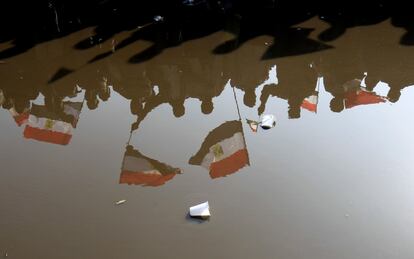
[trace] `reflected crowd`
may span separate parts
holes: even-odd
[[[239,103],[246,109],[254,109],[260,117],[274,97],[285,100],[288,105],[288,119],[299,119],[303,109],[317,113],[319,93],[324,90],[331,95],[330,110],[337,113],[362,105],[398,102],[404,88],[411,86],[414,82],[411,73],[414,63],[410,48],[390,44],[380,45],[367,33],[356,39],[339,41],[335,44],[329,45],[340,34],[346,33],[344,27],[356,26],[325,17],[331,27],[319,34],[319,40],[307,38],[312,30],[298,26],[293,28],[294,21],[285,28],[278,28],[272,35],[274,42],[250,34],[249,25],[229,24],[230,31],[209,32],[208,35],[188,36],[191,43],[172,46],[166,43],[168,37],[163,30],[150,30],[157,35],[142,36],[148,32],[136,31],[128,38],[117,40],[113,33],[107,31],[102,41],[108,40],[107,44],[91,44],[82,40],[84,35],[62,37],[53,43],[48,42],[14,56],[10,55],[0,65],[0,106],[8,111],[18,127],[23,127],[23,137],[44,142],[63,145],[68,145],[80,119],[82,109],[94,110],[111,98],[111,92],[116,92],[130,103],[130,113],[137,118],[131,125],[131,134],[139,129],[141,123],[158,107],[165,104],[171,106],[172,116],[179,118],[186,114],[185,102],[189,99],[199,99],[201,113],[210,115],[215,108],[213,99],[221,95],[228,84],[244,94]],[[201,166],[209,171],[211,178],[223,177],[235,173],[250,163],[242,125],[245,118],[228,121],[211,130],[202,143],[200,148],[189,160],[189,164]],[[125,151],[119,183],[149,186],[159,186],[181,173],[181,169],[163,163],[147,156],[128,144]],[[386,82],[390,89],[385,97],[374,91],[379,82]],[[144,41],[139,44],[132,39],[136,33]],[[131,58],[136,48],[145,49]],[[83,48],[82,56],[76,53]],[[383,33],[387,33],[385,29],[378,28]],[[155,37],[157,41],[147,43]],[[77,47],[65,49],[67,45]],[[100,33],[97,27],[94,33]],[[244,23],[236,19],[236,23]]]

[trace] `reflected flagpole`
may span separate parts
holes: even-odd
[[[319,96],[320,90],[319,92],[320,88],[320,84],[321,78],[319,77],[317,77],[317,83],[316,88],[317,96],[316,106],[317,108],[318,106],[319,100]],[[316,108],[315,113],[317,113],[317,110],[319,109]]]
[[[243,127],[242,122],[240,111],[237,98],[235,91],[235,87],[231,84],[231,80],[230,79],[230,84],[232,88],[233,92],[233,94],[236,106],[239,119],[241,126],[242,133],[244,144],[246,148],[247,159],[247,163],[250,167],[250,161],[248,152],[247,145],[246,141]]]
[[[239,118],[240,122],[241,121],[241,117],[238,103],[235,91],[235,87],[231,84],[231,80],[230,83],[230,84],[232,88],[235,102]]]

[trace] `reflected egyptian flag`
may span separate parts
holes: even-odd
[[[349,109],[350,108],[361,105],[366,105],[371,104],[382,103],[386,102],[386,98],[382,96],[378,95],[374,92],[368,91],[362,87],[355,91],[350,91],[345,93],[344,104],[345,102],[345,108]]]
[[[382,96],[376,94],[375,92],[366,90],[362,85],[362,80],[358,79],[354,79],[345,83],[343,86],[345,92],[344,95],[344,104],[346,109],[348,109],[356,106],[363,105],[373,104],[386,102],[386,98]]]
[[[193,165],[199,165],[209,170],[211,178],[223,177],[234,173],[249,164],[249,158],[243,132],[241,120],[235,120],[226,122],[211,131],[207,136],[201,146],[200,150],[190,159],[189,163]]]
[[[319,86],[321,78],[318,78],[316,86],[313,94],[309,96],[304,99],[301,105],[301,107],[311,112],[317,113],[317,109],[319,90]]]
[[[25,138],[38,140],[38,141],[56,144],[65,145],[69,144],[72,137],[73,131],[77,124],[82,107],[83,102],[63,102],[63,112],[59,113],[49,111],[46,106],[33,104],[30,113],[27,124],[23,133]]]
[[[122,164],[122,171],[120,177],[119,184],[130,184],[156,187],[164,184],[168,181],[172,179],[175,175],[180,173],[182,171],[178,168],[174,168],[170,166],[153,159],[147,157],[143,155],[137,150],[135,150],[131,145],[127,145]]]
[[[28,121],[30,110],[28,109],[21,113],[19,113],[14,109],[16,108],[10,108],[9,111],[16,123],[19,127],[28,122]]]

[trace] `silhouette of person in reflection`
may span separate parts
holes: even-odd
[[[209,133],[204,140],[198,152],[189,160],[189,164],[201,166],[209,170],[210,176],[212,178],[224,177],[231,174],[235,173],[247,165],[249,165],[249,159],[243,131],[241,120],[235,120],[233,121],[228,121],[222,124],[211,131]]]
[[[219,76],[219,74],[214,72],[215,69],[213,64],[210,66],[205,66],[199,71],[190,71],[193,72],[185,76],[184,81],[187,86],[188,91],[187,92],[188,97],[199,99],[201,103],[201,112],[206,115],[213,113],[214,107],[213,98],[220,95],[224,89],[225,85],[226,85],[223,77]],[[194,83],[191,82],[195,79],[198,81]]]
[[[256,105],[256,93],[255,91],[258,86],[265,81],[268,76],[270,66],[268,62],[258,62],[256,59],[260,57],[265,49],[265,47],[261,41],[254,40],[246,44],[246,48],[235,50],[225,62],[225,66],[226,76],[231,78],[231,84],[244,92],[243,101],[244,105],[251,108]],[[249,66],[245,65],[249,62]]]
[[[9,110],[10,113],[18,126],[24,125],[27,121],[29,110],[30,110],[32,101],[36,99],[39,94],[39,89],[34,87],[26,87],[22,84],[14,84],[14,82],[8,82],[6,78],[7,85],[0,89],[1,93],[0,100],[2,98],[1,105],[4,109]],[[12,87],[7,86],[10,83]]]
[[[9,111],[16,123],[19,127],[23,125],[27,122],[29,116],[29,112],[31,105],[31,104],[30,100],[12,99],[4,96],[2,91],[0,89],[0,106]]]
[[[86,84],[80,84],[81,88],[85,89],[85,98],[87,106],[90,110],[95,110],[98,106],[100,101],[98,100],[100,99],[105,102],[106,101],[110,98],[110,89],[109,85],[108,80],[105,76],[102,76],[96,80],[91,81],[87,80]]]
[[[209,114],[213,111],[214,107],[212,99],[223,91],[225,85],[223,76],[220,74],[221,69],[220,62],[213,56],[209,54],[202,54],[203,48],[196,43],[191,46],[185,48],[185,52],[180,48],[172,49],[156,58],[145,63],[141,79],[144,85],[134,90],[142,92],[135,99],[134,103],[133,114],[138,115],[139,124],[147,115],[147,114],[160,105],[165,103],[170,105],[174,116],[178,118],[185,114],[185,108],[184,103],[187,98],[195,98],[201,101],[201,110],[203,114]],[[154,88],[158,89],[157,93],[154,92]]]
[[[131,145],[127,145],[124,155],[121,171],[119,183],[122,184],[128,184],[157,187],[163,185],[168,181],[169,181],[177,175],[181,173],[181,169],[172,167],[166,164],[162,163],[157,160],[148,157],[142,154]]]
[[[317,75],[315,70],[309,66],[310,62],[306,62],[306,60],[301,60],[299,64],[295,64],[297,69],[295,70],[288,66],[284,65],[278,65],[278,85],[272,84],[264,86],[261,93],[260,100],[261,102],[258,108],[258,115],[261,115],[265,111],[265,107],[269,97],[272,96],[287,100],[288,104],[288,115],[290,119],[295,119],[300,118],[301,108],[304,99],[308,97],[314,93],[315,85],[317,81]]]
[[[69,98],[73,98],[77,96],[81,91],[77,85],[48,85],[43,87],[41,91],[44,97],[44,101],[46,109],[50,112],[55,114],[58,116],[66,117],[70,120],[67,113],[65,113],[64,108],[64,99],[68,97]]]
[[[384,50],[380,49],[380,50],[375,49],[370,52],[366,62],[368,65],[368,73],[365,79],[367,90],[372,91],[377,84],[381,81],[387,83],[390,89],[387,94],[387,97],[390,102],[394,103],[398,101],[403,90],[408,87],[414,85],[414,79],[411,72],[414,68],[413,56],[407,47],[399,47],[391,48],[389,47]],[[381,51],[381,55],[377,54]]]

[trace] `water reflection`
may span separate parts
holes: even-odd
[[[361,85],[361,80],[357,79],[354,79],[347,82],[343,85],[343,90],[336,94],[332,99],[330,103],[331,110],[335,112],[341,112],[344,108],[349,109],[356,106],[363,105],[373,104],[386,102],[386,98],[378,95],[374,91],[369,91]]]
[[[147,157],[142,154],[131,145],[127,145],[126,148],[122,164],[122,171],[120,177],[119,184],[128,184],[148,186],[153,186],[153,187],[162,185],[173,178],[182,171],[178,168],[174,168],[166,164],[160,162],[154,159]]]
[[[171,257],[171,249],[159,249],[159,244],[166,244],[176,252],[176,257],[186,258],[196,254],[204,258],[222,257],[228,254],[240,258],[301,258],[325,258],[338,253],[345,258],[378,258],[382,256],[412,258],[412,233],[405,231],[412,220],[411,214],[413,181],[411,156],[414,146],[410,138],[414,125],[409,119],[414,78],[412,48],[398,43],[405,30],[396,30],[389,20],[373,26],[348,25],[340,36],[318,39],[319,35],[331,26],[317,18],[298,25],[291,23],[272,34],[272,24],[264,29],[265,33],[253,35],[255,28],[242,19],[236,26],[251,26],[247,31],[220,31],[186,41],[186,30],[180,43],[168,45],[168,31],[151,32],[156,26],[145,27],[149,36],[120,46],[135,32],[112,30],[101,43],[95,28],[89,28],[45,42],[4,60],[0,67],[0,134],[2,166],[0,196],[5,209],[1,210],[0,237],[1,249],[18,258],[58,258],[62,257],[87,258]],[[187,226],[182,216],[187,207],[209,199],[214,206],[213,217],[207,226]],[[256,130],[259,114],[275,114],[278,126],[268,131]],[[81,49],[72,48],[95,33],[97,43]],[[126,206],[112,206],[114,200],[128,199]],[[13,43],[0,43],[1,56]],[[229,51],[213,52],[220,46],[233,45]],[[130,63],[131,58],[150,49],[149,53]],[[201,245],[188,245],[197,234]],[[233,88],[241,115],[237,117]],[[125,139],[130,131],[134,134],[134,142]],[[60,21],[59,28],[63,32],[65,25]],[[151,47],[161,37],[159,45]]]
[[[278,84],[270,84],[263,87],[260,98],[260,105],[258,108],[258,114],[261,115],[265,110],[268,100],[271,96],[286,100],[289,106],[288,112],[289,118],[293,119],[300,118],[301,107],[304,99],[314,94],[314,91],[318,76],[315,70],[310,65],[309,61],[307,59],[303,59],[296,63],[295,70],[287,64],[281,64],[277,66]]]
[[[209,133],[204,140],[198,152],[194,156],[190,158],[189,163],[192,165],[196,165],[201,166],[209,170],[210,176],[212,178],[217,178],[226,176],[234,173],[249,164],[249,158],[241,120],[237,120],[233,121],[229,121],[222,124],[209,132]]]
[[[72,44],[81,42],[89,31],[59,39],[54,43],[45,44],[7,60],[0,71],[3,82],[0,88],[0,105],[10,112],[18,126],[25,126],[24,137],[45,142],[65,145],[69,143],[84,102],[89,110],[94,110],[110,99],[112,90],[129,101],[130,113],[137,118],[131,127],[132,131],[139,129],[141,125],[157,107],[167,103],[176,119],[186,116],[186,100],[198,100],[202,116],[210,116],[215,110],[215,98],[222,96],[227,82],[243,93],[243,109],[253,110],[261,116],[274,97],[286,101],[288,118],[299,119],[303,109],[316,113],[319,108],[319,96],[324,90],[331,95],[330,108],[333,113],[361,105],[398,101],[402,90],[414,82],[409,73],[414,64],[408,49],[395,48],[395,44],[383,45],[373,42],[371,34],[375,34],[378,30],[391,36],[393,32],[384,24],[360,36],[365,38],[332,42],[336,48],[317,47],[318,52],[302,49],[301,45],[314,46],[300,35],[310,36],[312,31],[299,26],[294,33],[290,27],[298,21],[285,24],[277,32],[300,45],[298,46],[270,37],[261,38],[256,35],[250,35],[249,25],[235,18],[229,26],[240,31],[210,33],[207,37],[191,38],[191,42],[167,47],[144,62],[133,64],[127,62],[136,49],[146,50],[154,48],[152,42],[128,41],[132,35],[125,34],[116,39],[113,33],[109,35],[112,40],[106,44],[95,44],[83,48],[83,55],[77,55],[77,49],[72,49]],[[230,175],[249,163],[240,120],[225,123],[208,133],[198,152],[189,160],[190,164],[204,166],[209,170],[212,178]],[[145,180],[157,175],[163,179],[171,179],[177,173],[176,169],[144,156],[128,145],[126,153],[147,162],[158,173],[143,177],[137,169],[121,175],[120,182],[148,185],[157,185]],[[282,53],[289,53],[288,48],[293,47],[299,51],[295,57],[283,58],[275,48],[279,44],[286,45]],[[373,92],[379,81],[387,82],[390,88],[386,97]],[[166,37],[168,32],[148,27],[149,32]],[[44,98],[44,105],[32,104],[40,95]],[[247,124],[256,132],[257,126],[250,119]],[[227,141],[233,143],[238,150],[227,148]],[[70,101],[83,93],[83,101]],[[318,19],[307,26],[318,27]],[[234,158],[232,169],[226,163]],[[161,38],[157,44],[164,44],[165,38]],[[114,49],[114,44],[119,41],[120,45]],[[349,45],[359,50],[357,54]],[[377,55],[379,49],[383,55]],[[157,41],[155,35],[152,40]]]
[[[33,104],[30,110],[30,113],[23,133],[25,138],[32,139],[44,142],[63,145],[68,145],[72,137],[73,131],[76,127],[83,104],[83,102],[62,101],[56,106],[50,107],[47,105],[41,105]]]
[[[319,96],[320,86],[323,79],[324,78],[318,78],[314,92],[309,96],[305,98],[302,102],[301,106],[302,108],[314,113],[317,113],[317,108]]]

